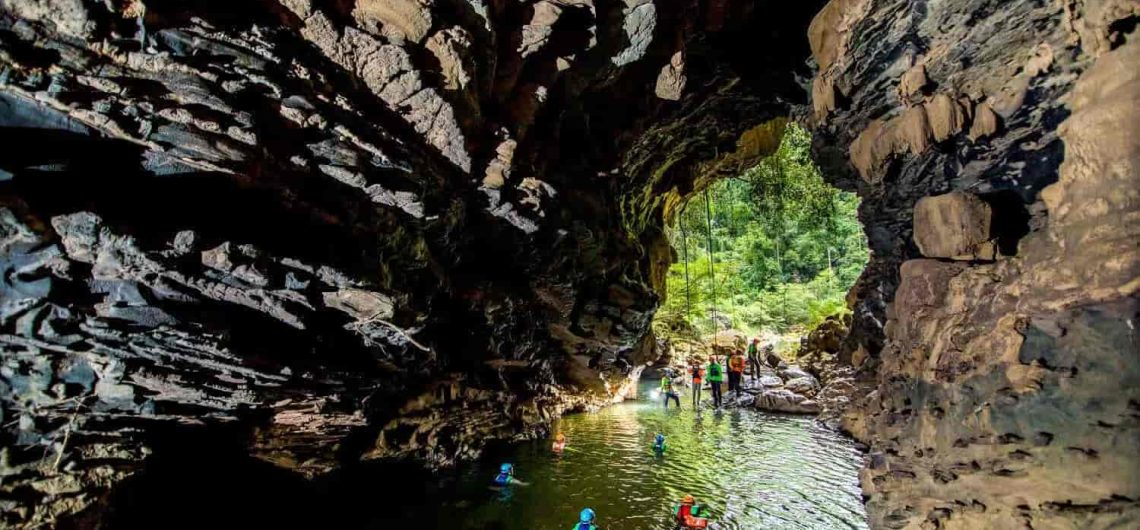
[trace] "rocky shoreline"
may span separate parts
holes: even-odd
[[[874,383],[865,374],[860,377],[855,368],[841,361],[839,355],[842,343],[849,332],[850,315],[828,317],[805,336],[794,354],[795,361],[791,363],[770,351],[760,354],[761,365],[755,369],[749,365],[742,380],[743,389],[740,394],[725,392],[725,405],[729,407],[747,407],[772,412],[812,415],[817,415],[820,421],[834,430],[842,430],[841,417],[853,401],[870,391]],[[743,351],[746,341],[743,334],[728,329],[717,334],[716,338],[703,342],[685,339],[661,340],[658,345],[674,374],[686,374],[693,360],[706,364],[708,355],[714,352],[723,357],[731,351]],[[688,382],[688,376],[679,378]]]

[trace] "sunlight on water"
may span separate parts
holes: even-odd
[[[674,528],[670,517],[673,504],[689,493],[712,509],[714,528],[726,530],[867,528],[857,477],[861,457],[850,441],[816,425],[812,418],[775,415],[749,410],[694,413],[691,408],[663,410],[660,404],[642,401],[614,406],[598,412],[567,416],[556,426],[569,438],[568,450],[560,456],[551,453],[548,440],[517,446],[500,459],[516,463],[518,477],[532,485],[497,492],[487,488],[500,461],[487,460],[463,472],[454,494],[459,498],[445,502],[433,516],[438,520],[437,528],[479,530],[570,529],[580,509],[587,506],[597,510],[599,527],[609,530],[666,530]],[[660,459],[651,452],[652,439],[658,431],[668,436],[668,452]],[[642,394],[648,397],[648,384]]]

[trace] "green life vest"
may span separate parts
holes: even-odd
[[[698,504],[693,504],[691,510],[690,515],[694,517],[701,517],[701,506]],[[683,505],[684,504],[675,505],[674,512],[674,516],[677,517],[680,515],[680,511]]]
[[[716,363],[710,363],[708,366],[708,370],[709,380],[713,382],[719,382],[723,381],[722,368],[720,364]]]

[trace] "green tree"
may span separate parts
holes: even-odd
[[[868,251],[863,229],[857,218],[858,197],[827,185],[810,156],[811,133],[793,124],[788,127],[778,151],[741,175],[719,181],[708,189],[709,209],[706,213],[703,194],[695,196],[679,215],[668,236],[680,257],[688,256],[688,278],[686,282],[684,258],[672,266],[667,277],[668,298],[659,312],[658,321],[672,330],[695,330],[703,334],[712,330],[714,312],[738,328],[754,331],[761,329],[784,331],[797,327],[814,325],[830,314],[845,310],[844,297],[867,263]]]

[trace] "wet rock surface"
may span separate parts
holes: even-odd
[[[364,460],[406,456],[437,466],[475,455],[487,440],[533,436],[557,413],[620,400],[645,364],[657,357],[649,327],[672,256],[663,229],[687,199],[718,178],[735,175],[775,149],[789,116],[813,126],[817,159],[829,180],[864,197],[860,212],[874,257],[850,296],[853,319],[836,352],[821,346],[841,369],[773,365],[761,395],[770,407],[841,410],[843,427],[871,448],[862,479],[874,528],[1102,528],[1134,525],[1137,515],[1136,337],[1138,175],[1136,2],[838,0],[814,2],[379,1],[107,2],[8,0],[0,4],[0,380],[0,525],[21,527],[97,521],[157,474],[154,462],[177,460],[183,436],[298,477],[317,477]],[[970,196],[951,208],[915,209],[926,196]]]

